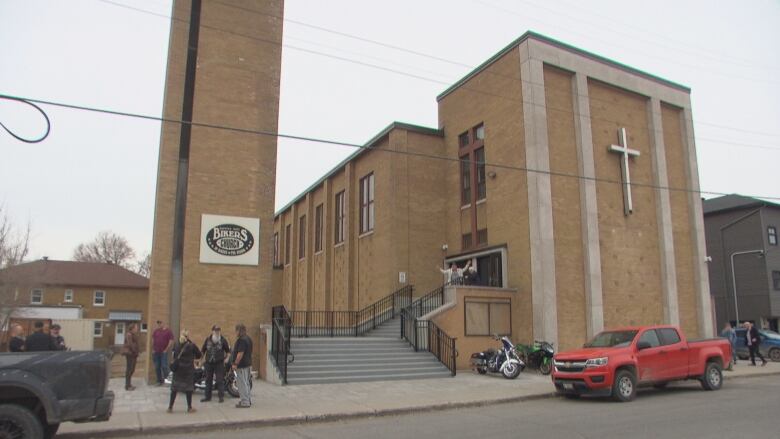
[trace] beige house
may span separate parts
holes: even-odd
[[[136,322],[144,333],[149,323],[145,316],[148,299],[149,282],[147,278],[114,264],[65,261],[43,259],[0,270],[0,288],[13,295],[13,300],[6,303],[16,308],[11,315],[11,320],[22,324],[26,334],[30,333],[36,320],[43,320],[48,328],[49,323],[60,323],[64,320],[90,320],[92,325],[93,348],[98,349],[110,348],[123,344],[128,325]],[[62,333],[67,343],[69,334],[63,329]]]
[[[479,271],[479,285],[447,292],[450,303],[430,318],[457,340],[462,367],[472,346],[484,346],[490,333],[510,333],[515,341],[549,340],[562,350],[580,345],[590,336],[604,328],[641,324],[679,323],[690,337],[711,336],[712,326],[701,207],[689,88],[529,31],[438,96],[439,124],[435,129],[394,122],[276,214],[273,233],[274,294],[291,310],[357,310],[410,283],[417,297],[443,283],[438,267],[469,262]]]

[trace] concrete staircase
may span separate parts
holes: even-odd
[[[361,337],[326,337],[292,338],[291,343],[291,350],[294,355],[294,362],[288,365],[287,381],[289,385],[304,384],[321,384],[368,381],[402,380],[451,377],[450,371],[429,352],[415,352],[408,344],[400,338],[400,319],[396,318]]]

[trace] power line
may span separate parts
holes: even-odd
[[[46,127],[44,134],[38,138],[31,138],[33,139],[24,138],[16,134],[4,124],[0,120],[0,125],[9,135],[22,142],[32,144],[41,142],[49,136],[51,128],[51,123],[49,118],[45,111],[38,106],[28,100],[2,95],[0,95],[0,99],[3,99],[28,105],[32,107],[42,115],[45,121]]]
[[[395,74],[442,85],[449,86],[451,82],[439,80],[399,70],[340,56],[286,44],[276,41],[257,37],[207,25],[201,23],[201,27],[261,42],[278,45],[305,53],[329,58],[353,64],[380,70]],[[283,20],[367,42],[444,62],[469,68],[477,68],[466,64],[407,49],[401,47],[340,32],[317,26],[304,23],[289,19]],[[139,12],[189,24],[188,20],[180,19],[108,0],[97,0],[105,3]],[[773,134],[758,132],[712,123],[703,122],[698,120],[693,122],[735,131],[753,133],[768,136],[780,136],[780,134]],[[779,150],[772,146],[749,144],[742,144],[703,137],[699,139],[720,143],[772,150]],[[546,85],[536,83],[525,80],[518,76],[506,75],[486,70],[480,73],[501,77],[534,85],[543,86],[547,89]],[[462,85],[460,88],[495,97],[520,101],[530,105],[539,105],[531,103],[502,94],[495,94],[467,87]],[[224,3],[218,0],[213,0],[214,2],[237,9],[278,19],[282,18],[272,14],[265,13],[251,9]],[[611,103],[610,101],[596,98],[589,96],[589,99]],[[560,111],[562,110],[548,105],[547,108]],[[569,108],[561,111],[570,112]],[[308,42],[312,44],[320,44],[313,42]]]
[[[26,101],[38,104],[106,114],[117,116],[164,122],[237,132],[245,134],[268,136],[317,143],[348,147],[366,150],[372,150],[451,162],[469,162],[468,158],[464,159],[410,151],[403,151],[388,149],[373,149],[369,145],[303,136],[286,134],[263,130],[250,129],[214,124],[190,121],[118,111],[65,103],[0,94],[0,98],[22,101]],[[529,172],[557,177],[573,178],[600,183],[623,185],[622,181],[562,172],[542,170],[497,163],[479,162],[490,168]],[[725,193],[655,185],[650,183],[632,182],[632,186],[652,189],[665,190],[676,192],[692,193],[723,196],[730,194]],[[748,197],[772,200],[780,200],[780,197],[775,197],[751,195],[743,195]]]

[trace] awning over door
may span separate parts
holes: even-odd
[[[134,311],[113,311],[109,313],[109,320],[114,321],[142,321],[142,312]]]

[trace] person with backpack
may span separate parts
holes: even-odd
[[[212,385],[216,374],[216,383],[219,401],[220,403],[224,402],[225,367],[230,352],[230,348],[228,342],[221,334],[221,328],[217,325],[213,325],[211,334],[205,340],[201,349],[203,356],[206,389],[205,387],[205,396],[200,402],[207,402],[211,400],[212,394]]]

